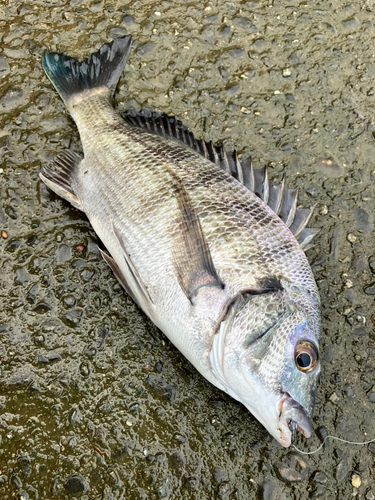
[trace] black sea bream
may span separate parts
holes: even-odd
[[[46,52],[43,58],[43,66],[49,78],[63,99],[78,128],[84,152],[84,159],[69,151],[56,158],[53,169],[46,169],[40,178],[53,190],[87,215],[94,229],[108,250],[103,256],[126,291],[207,380],[245,405],[249,410],[283,446],[290,446],[293,432],[297,430],[310,437],[315,386],[320,369],[318,346],[320,325],[319,296],[304,250],[316,232],[306,227],[312,211],[296,209],[297,192],[269,183],[266,170],[253,170],[249,159],[240,161],[235,153],[224,153],[222,149],[197,139],[176,121],[161,115],[120,116],[112,108],[111,99],[130,52],[131,36],[125,36],[105,45],[81,62],[64,55]]]

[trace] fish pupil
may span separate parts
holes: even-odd
[[[309,354],[305,353],[301,353],[297,358],[297,362],[298,366],[302,368],[306,368],[310,366],[311,362],[311,357]]]

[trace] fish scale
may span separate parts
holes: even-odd
[[[207,379],[245,405],[283,446],[290,446],[292,430],[298,429],[308,437],[311,433],[310,418],[312,414],[316,382],[320,369],[318,350],[320,323],[318,290],[305,254],[292,231],[307,245],[316,231],[306,228],[312,212],[296,208],[296,191],[269,183],[266,171],[253,171],[250,160],[240,161],[236,153],[225,153],[222,149],[197,139],[175,120],[161,116],[133,116],[124,121],[112,108],[110,100],[129,53],[131,38],[127,36],[104,45],[82,63],[64,55],[45,53],[42,61],[47,74],[61,95],[78,127],[85,159],[68,152],[57,158],[53,170],[47,168],[41,178],[53,190],[84,212],[109,253],[102,252],[103,257],[123,286],[143,310]],[[292,229],[290,230],[268,204],[267,200]]]
[[[120,117],[115,116],[110,126],[100,126],[108,113],[108,102],[98,98],[94,102],[87,100],[76,106],[74,111],[86,156],[86,161],[99,178],[95,183],[96,189],[100,190],[100,197],[103,201],[98,214],[108,205],[113,218],[121,218],[125,214],[138,226],[143,236],[147,234],[152,239],[151,231],[147,231],[145,217],[149,210],[155,213],[163,210],[163,215],[152,222],[147,216],[147,224],[151,224],[154,231],[160,222],[164,233],[166,216],[172,226],[177,216],[177,207],[171,208],[168,216],[164,209],[167,196],[171,197],[172,190],[168,188],[169,175],[166,166],[173,169],[183,182],[201,222],[213,256],[216,268],[228,287],[235,293],[254,284],[254,277],[278,275],[294,283],[304,285],[307,279],[314,283],[305,255],[291,234],[269,208],[244,187],[238,185],[237,181],[193,152],[185,150],[165,139],[143,132],[140,139],[139,132],[123,123]],[[76,191],[79,198],[80,191],[87,192],[89,185],[79,169]],[[97,217],[90,198],[83,207],[90,220]],[[95,151],[96,138],[100,133],[102,149]],[[119,197],[120,185],[124,186],[128,196]],[[155,276],[154,259],[147,275]],[[165,246],[170,240],[169,234],[165,232]],[[87,118],[94,115],[96,119],[94,124]],[[215,227],[211,226],[210,221],[215,217]],[[148,266],[145,258],[139,265]],[[276,255],[272,250],[278,242]],[[113,124],[118,133],[113,135]],[[220,223],[220,233],[215,229]],[[208,167],[211,171],[207,176]],[[173,154],[169,154],[169,147]]]

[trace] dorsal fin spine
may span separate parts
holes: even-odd
[[[297,206],[298,192],[298,187],[293,194],[294,195],[294,199],[288,215],[287,219],[285,223],[288,228],[290,227],[294,220]]]
[[[268,175],[268,171],[267,167],[265,167],[264,176],[264,182],[263,197],[263,201],[267,204],[268,204],[269,198],[269,184]]]
[[[164,114],[147,112],[142,114],[131,112],[123,114],[124,119],[133,126],[137,126],[153,133],[178,140],[217,165],[244,185],[263,200],[284,222],[298,240],[312,216],[312,209],[307,216],[302,209],[297,209],[298,189],[286,189],[285,184],[285,173],[283,174],[280,185],[276,186],[269,180],[267,168],[254,169],[251,157],[239,159],[236,151],[229,153],[224,151],[222,146],[216,146],[202,139],[196,139],[192,133],[180,122]],[[309,243],[314,235],[310,233],[307,237],[306,248],[311,247]]]

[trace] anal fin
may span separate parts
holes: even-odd
[[[40,179],[53,191],[64,199],[71,203],[76,208],[81,209],[81,205],[71,185],[71,180],[72,174],[82,160],[82,158],[76,154],[70,151],[66,151],[55,158],[53,165],[53,169],[47,168],[49,167],[44,168],[44,172],[39,174]]]

